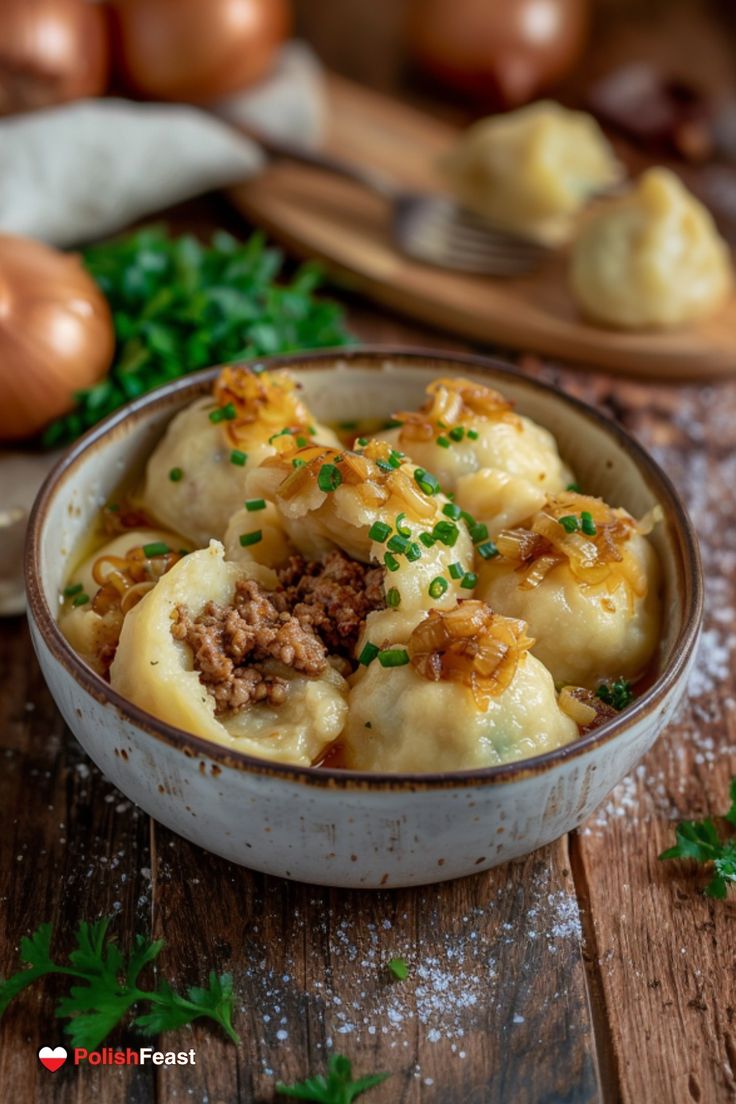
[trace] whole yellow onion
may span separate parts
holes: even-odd
[[[31,239],[0,233],[0,440],[16,440],[32,436],[53,419],[69,411],[74,405],[74,393],[97,382],[109,369],[114,349],[114,331],[107,301],[76,255],[62,253]]]

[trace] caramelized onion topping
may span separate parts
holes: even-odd
[[[142,546],[137,546],[128,550],[124,556],[103,555],[97,558],[92,569],[92,575],[99,588],[92,600],[92,610],[102,616],[117,608],[125,615],[183,555],[179,552],[171,551],[164,554],[151,557],[146,555]]]
[[[402,423],[401,440],[429,441],[442,429],[469,422],[473,424],[479,420],[512,422],[521,425],[519,419],[513,412],[512,405],[499,392],[462,378],[439,378],[426,387],[427,398],[419,411],[398,412],[393,415],[394,419]]]
[[[286,428],[309,437],[310,413],[299,396],[297,382],[284,373],[255,372],[248,367],[236,365],[223,367],[214,385],[213,394],[218,407],[223,408],[231,404],[236,412],[236,417],[220,423],[230,443],[236,445],[256,439],[263,440]],[[289,436],[284,434],[284,442],[288,444]]]
[[[511,684],[521,658],[534,642],[526,633],[526,622],[496,614],[485,603],[475,600],[465,600],[448,610],[432,609],[426,618],[417,625],[410,636],[407,647],[412,666],[425,678],[431,681],[447,680],[462,683],[471,689],[479,709],[486,710],[492,698],[499,696]]]
[[[561,710],[571,717],[579,727],[581,736],[599,727],[607,721],[618,715],[617,711],[611,706],[603,701],[591,690],[580,687],[566,686],[561,690],[558,701]]]

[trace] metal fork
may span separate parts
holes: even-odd
[[[381,172],[361,166],[332,155],[307,149],[297,144],[274,138],[241,126],[242,130],[274,158],[291,160],[327,171],[356,182],[385,199],[390,207],[392,240],[402,253],[425,263],[452,270],[503,277],[517,276],[534,269],[550,256],[552,251],[545,246],[493,226],[479,216],[461,207],[448,196],[407,191]]]

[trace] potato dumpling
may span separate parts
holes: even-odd
[[[405,608],[428,608],[436,604],[447,605],[468,591],[461,586],[472,566],[473,544],[465,522],[458,516],[460,512],[440,491],[434,477],[410,463],[385,442],[371,441],[358,452],[310,446],[267,459],[248,475],[248,494],[275,502],[289,540],[307,560],[316,560],[336,547],[358,562],[385,565],[385,590],[388,600]]]
[[[356,675],[350,692],[348,721],[341,743],[347,768],[393,772],[438,772],[488,767],[539,754],[575,740],[578,726],[558,706],[552,677],[539,660],[530,655],[525,623],[495,614],[481,602],[468,600],[449,608],[411,615],[389,612],[370,614],[359,648],[372,641],[383,651]],[[386,656],[391,666],[381,665]]]
[[[192,617],[199,617],[210,602],[228,612],[239,584],[252,578],[249,566],[225,562],[223,546],[213,541],[207,549],[193,552],[174,566],[126,618],[110,675],[113,688],[160,720],[215,742],[262,758],[306,766],[317,760],[342,731],[347,713],[347,683],[328,663],[321,674],[311,677],[275,660],[264,665],[265,673],[283,684],[282,700],[276,705],[271,700],[253,701],[247,708],[223,714],[216,711],[217,699],[200,680],[200,674],[195,668],[192,648],[181,639],[176,639],[172,631],[182,608]]]
[[[439,378],[426,387],[427,398],[419,411],[397,412],[393,416],[402,426],[381,432],[381,437],[405,452],[411,460],[434,473],[445,492],[455,492],[462,476],[487,468],[504,471],[546,491],[563,490],[573,477],[560,458],[554,436],[527,417],[515,413],[511,404],[500,393],[479,383],[461,378]]]
[[[548,496],[545,491],[527,480],[500,470],[485,468],[457,479],[455,502],[472,515],[477,521],[486,525],[491,536],[496,535],[502,529],[517,526],[543,507]]]
[[[502,531],[495,539],[500,555],[479,565],[477,595],[493,608],[526,621],[535,642],[531,650],[551,672],[556,682],[595,689],[601,682],[619,677],[634,678],[643,672],[655,652],[659,636],[660,611],[658,559],[645,534],[652,521],[637,523],[625,510],[612,508],[599,499],[572,493],[555,496],[522,527]]]
[[[270,568],[276,568],[286,563],[296,550],[286,534],[281,516],[275,504],[265,499],[246,499],[245,505],[230,518],[223,541],[227,560],[240,563],[257,563]]]
[[[180,536],[163,529],[129,529],[112,538],[85,559],[69,578],[68,591],[59,619],[60,628],[71,645],[94,670],[101,674],[106,674],[118,640],[123,619],[129,610],[179,558],[182,551],[189,551],[190,545]]]
[[[585,315],[605,325],[631,330],[673,327],[704,318],[718,310],[728,296],[733,280],[729,248],[718,233],[711,215],[671,171],[659,167],[646,172],[631,193],[619,201],[614,201],[584,227],[575,245],[571,261],[570,278],[574,298]]]
[[[516,111],[483,119],[473,125],[461,139],[457,147],[442,163],[449,185],[462,204],[499,226],[549,244],[557,244],[571,237],[575,217],[592,195],[617,183],[623,176],[623,170],[597,123],[590,115],[569,110],[554,102],[541,101]]]
[[[215,384],[213,396],[197,400],[175,417],[148,461],[142,502],[147,511],[164,524],[178,529],[199,546],[204,546],[212,538],[223,539],[231,515],[244,504],[246,471],[267,456],[275,454],[290,434],[331,444],[339,443],[332,431],[316,423],[300,397],[295,381],[285,372],[254,372],[242,366],[224,368]]]

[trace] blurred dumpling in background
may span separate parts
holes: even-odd
[[[524,619],[535,642],[532,651],[551,672],[556,682],[595,689],[601,682],[621,677],[632,679],[642,674],[654,654],[659,640],[660,609],[658,557],[645,535],[652,528],[652,517],[637,523],[625,510],[612,508],[599,499],[574,493],[565,493],[551,497],[542,509],[520,527],[504,530],[495,537],[499,555],[478,564],[477,596],[506,615]]]
[[[499,226],[548,244],[558,244],[572,237],[575,217],[594,194],[609,188],[622,179],[624,173],[602,131],[591,115],[566,109],[553,101],[540,101],[510,113],[489,117],[474,124],[461,139],[455,150],[443,160],[442,165],[452,190],[462,204]]]
[[[148,461],[142,504],[159,521],[182,532],[197,545],[204,546],[212,538],[223,539],[230,517],[244,504],[246,471],[284,446],[283,438],[293,434],[305,442],[317,439],[326,444],[339,444],[332,431],[317,423],[301,399],[296,382],[285,372],[256,372],[244,367],[226,367],[215,382],[213,396],[197,400],[176,416]]]

